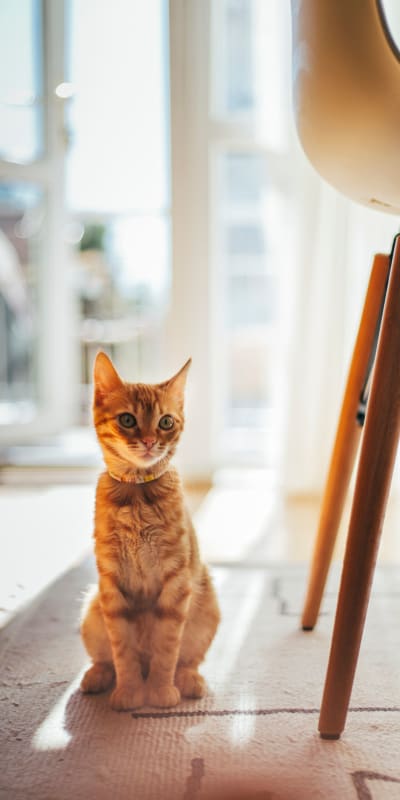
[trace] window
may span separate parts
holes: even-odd
[[[278,0],[150,0],[143,2],[96,0],[65,0],[64,4],[48,2],[42,21],[40,0],[20,0],[17,15],[12,1],[2,3],[3,76],[0,80],[0,155],[3,179],[0,201],[3,234],[21,255],[20,274],[30,312],[17,329],[7,331],[7,348],[23,348],[18,370],[3,369],[1,395],[5,403],[19,396],[42,407],[42,427],[30,427],[30,436],[86,421],[93,356],[99,347],[109,350],[124,375],[144,381],[163,377],[193,355],[191,378],[192,394],[181,459],[189,474],[209,476],[214,466],[237,461],[263,464],[271,458],[276,408],[276,343],[289,211],[290,144],[287,124],[289,45],[288,8]],[[18,48],[9,49],[12,25]],[[15,218],[12,236],[6,231],[9,219]],[[26,231],[23,247],[15,231]],[[6,76],[13,75],[12,92],[6,84]],[[48,54],[43,75],[42,50]],[[56,92],[61,80],[67,92]],[[170,238],[175,266],[171,269]],[[171,93],[171,137],[169,106]]]
[[[220,0],[212,5],[212,42],[210,154],[213,191],[211,213],[214,229],[214,267],[217,272],[219,365],[223,398],[220,409],[219,463],[271,463],[275,456],[275,403],[277,325],[285,234],[289,211],[286,182],[289,166],[285,164],[289,149],[287,104],[278,99],[289,96],[283,44],[287,35],[288,15],[279,0]]]
[[[43,225],[44,202],[42,189],[35,184],[10,178],[0,184],[0,425],[32,420],[38,393],[36,361],[37,353],[37,293],[38,273],[41,251],[40,243]],[[10,0],[2,4],[0,32],[0,49],[2,56],[2,68],[0,72],[0,160],[18,165],[29,164],[43,154],[42,42],[41,37],[42,18],[41,5],[37,0],[23,0],[17,5]]]
[[[2,441],[29,441],[87,421],[88,385],[91,381],[93,354],[100,346],[110,351],[123,373],[142,380],[153,379],[158,368],[164,322],[170,294],[169,222],[168,0],[150,0],[144,4],[127,0],[66,0],[57,4],[49,0],[4,0],[1,5],[0,146],[0,331],[4,345],[0,359],[0,421]]]
[[[161,340],[170,287],[168,132],[168,21],[166,0],[150,0],[145,3],[118,0],[111,4],[105,0],[70,0],[70,78],[73,88],[73,95],[69,104],[69,123],[71,142],[67,163],[67,202],[72,221],[70,232],[71,245],[75,248],[75,268],[80,320],[79,334],[81,342],[82,364],[83,412],[87,404],[94,353],[101,347],[108,350],[123,373],[139,380],[153,379],[159,366]]]

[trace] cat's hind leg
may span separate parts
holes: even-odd
[[[81,623],[81,635],[87,651],[93,661],[93,665],[86,671],[82,679],[80,687],[84,693],[97,693],[105,691],[111,687],[114,682],[115,676],[111,647],[100,607],[98,593],[88,598]]]
[[[197,666],[193,665],[181,665],[183,664],[177,666],[175,677],[175,684],[179,690],[182,697],[194,699],[202,698],[207,692],[207,688],[205,680],[198,671]]]
[[[107,662],[96,662],[86,671],[82,679],[80,686],[83,693],[98,693],[106,691],[113,685],[115,676],[113,665]]]
[[[207,693],[206,681],[198,671],[198,667],[203,660],[216,632],[220,619],[220,614],[214,588],[206,568],[204,567],[198,596],[193,598],[184,630],[175,677],[175,684],[183,697],[192,698],[201,698]]]

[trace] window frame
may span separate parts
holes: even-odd
[[[46,215],[37,284],[38,293],[37,394],[38,398],[33,419],[28,422],[4,424],[0,426],[0,440],[3,445],[35,442],[42,437],[64,430],[74,420],[76,399],[74,390],[75,376],[77,372],[77,347],[74,338],[75,324],[71,280],[69,275],[65,237],[66,220],[64,194],[65,184],[65,152],[69,141],[64,120],[64,100],[55,94],[55,88],[65,80],[65,0],[41,0],[43,27],[42,37],[43,61],[44,151],[36,161],[24,165],[0,159],[0,181],[5,182],[17,182],[35,185],[42,191],[45,198]]]

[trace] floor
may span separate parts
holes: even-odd
[[[92,526],[95,474],[68,472],[60,483],[61,473],[52,476],[59,482],[27,484],[28,477],[0,486],[1,553],[0,570],[0,647],[2,706],[3,773],[0,788],[0,800],[65,800],[95,796],[102,800],[109,800],[110,793],[104,780],[113,775],[113,786],[124,787],[112,794],[116,800],[134,797],[128,784],[136,770],[132,754],[142,746],[143,786],[150,787],[158,772],[172,781],[167,800],[211,799],[204,787],[223,762],[225,779],[231,781],[234,768],[257,777],[253,794],[238,792],[234,780],[226,794],[217,793],[211,800],[310,800],[307,785],[299,792],[298,778],[306,763],[313,776],[321,768],[312,796],[320,800],[353,799],[391,800],[399,796],[396,748],[398,665],[390,655],[393,651],[398,661],[398,602],[387,610],[385,593],[394,574],[391,596],[399,598],[398,585],[400,501],[391,499],[379,558],[391,580],[378,585],[374,625],[367,644],[372,658],[364,659],[361,686],[379,685],[382,697],[376,698],[368,719],[353,713],[348,739],[334,750],[323,747],[316,731],[320,690],[324,674],[332,612],[324,613],[314,638],[305,638],[297,626],[304,587],[304,566],[309,560],[318,517],[318,498],[282,498],[270,473],[261,471],[227,471],[216,475],[212,486],[186,486],[187,500],[195,522],[204,558],[211,564],[225,607],[219,641],[207,663],[206,678],[215,690],[200,709],[183,708],[170,720],[161,714],[154,726],[140,713],[132,727],[132,715],[111,715],[104,696],[84,704],[77,689],[85,657],[78,632],[79,601],[84,587],[95,578],[92,550]],[[278,773],[291,776],[294,785],[283,791]],[[336,560],[342,558],[345,522],[336,549]],[[285,569],[289,578],[288,602],[280,582]],[[356,712],[370,701],[370,693],[356,698]],[[280,609],[274,641],[272,612],[277,605]],[[325,775],[335,775],[341,789],[333,781],[327,795]],[[372,795],[363,783],[356,787],[357,780],[375,782]],[[333,604],[337,589],[327,592],[326,602]],[[268,791],[262,791],[267,763],[269,779]],[[182,789],[177,796],[173,789],[178,774]],[[236,682],[226,673],[236,663]],[[385,681],[385,669],[389,664],[393,675]],[[315,646],[322,650],[322,660],[316,658]],[[267,681],[258,687],[266,667]],[[383,650],[385,624],[390,622],[385,642]],[[153,750],[159,754],[153,771]],[[216,732],[221,745],[215,750]],[[274,707],[264,707],[268,697]],[[160,796],[155,788],[150,800]],[[289,753],[294,763],[287,767]]]

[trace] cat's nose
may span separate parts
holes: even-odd
[[[146,448],[150,450],[155,443],[156,443],[156,439],[152,437],[145,437],[141,439]]]

